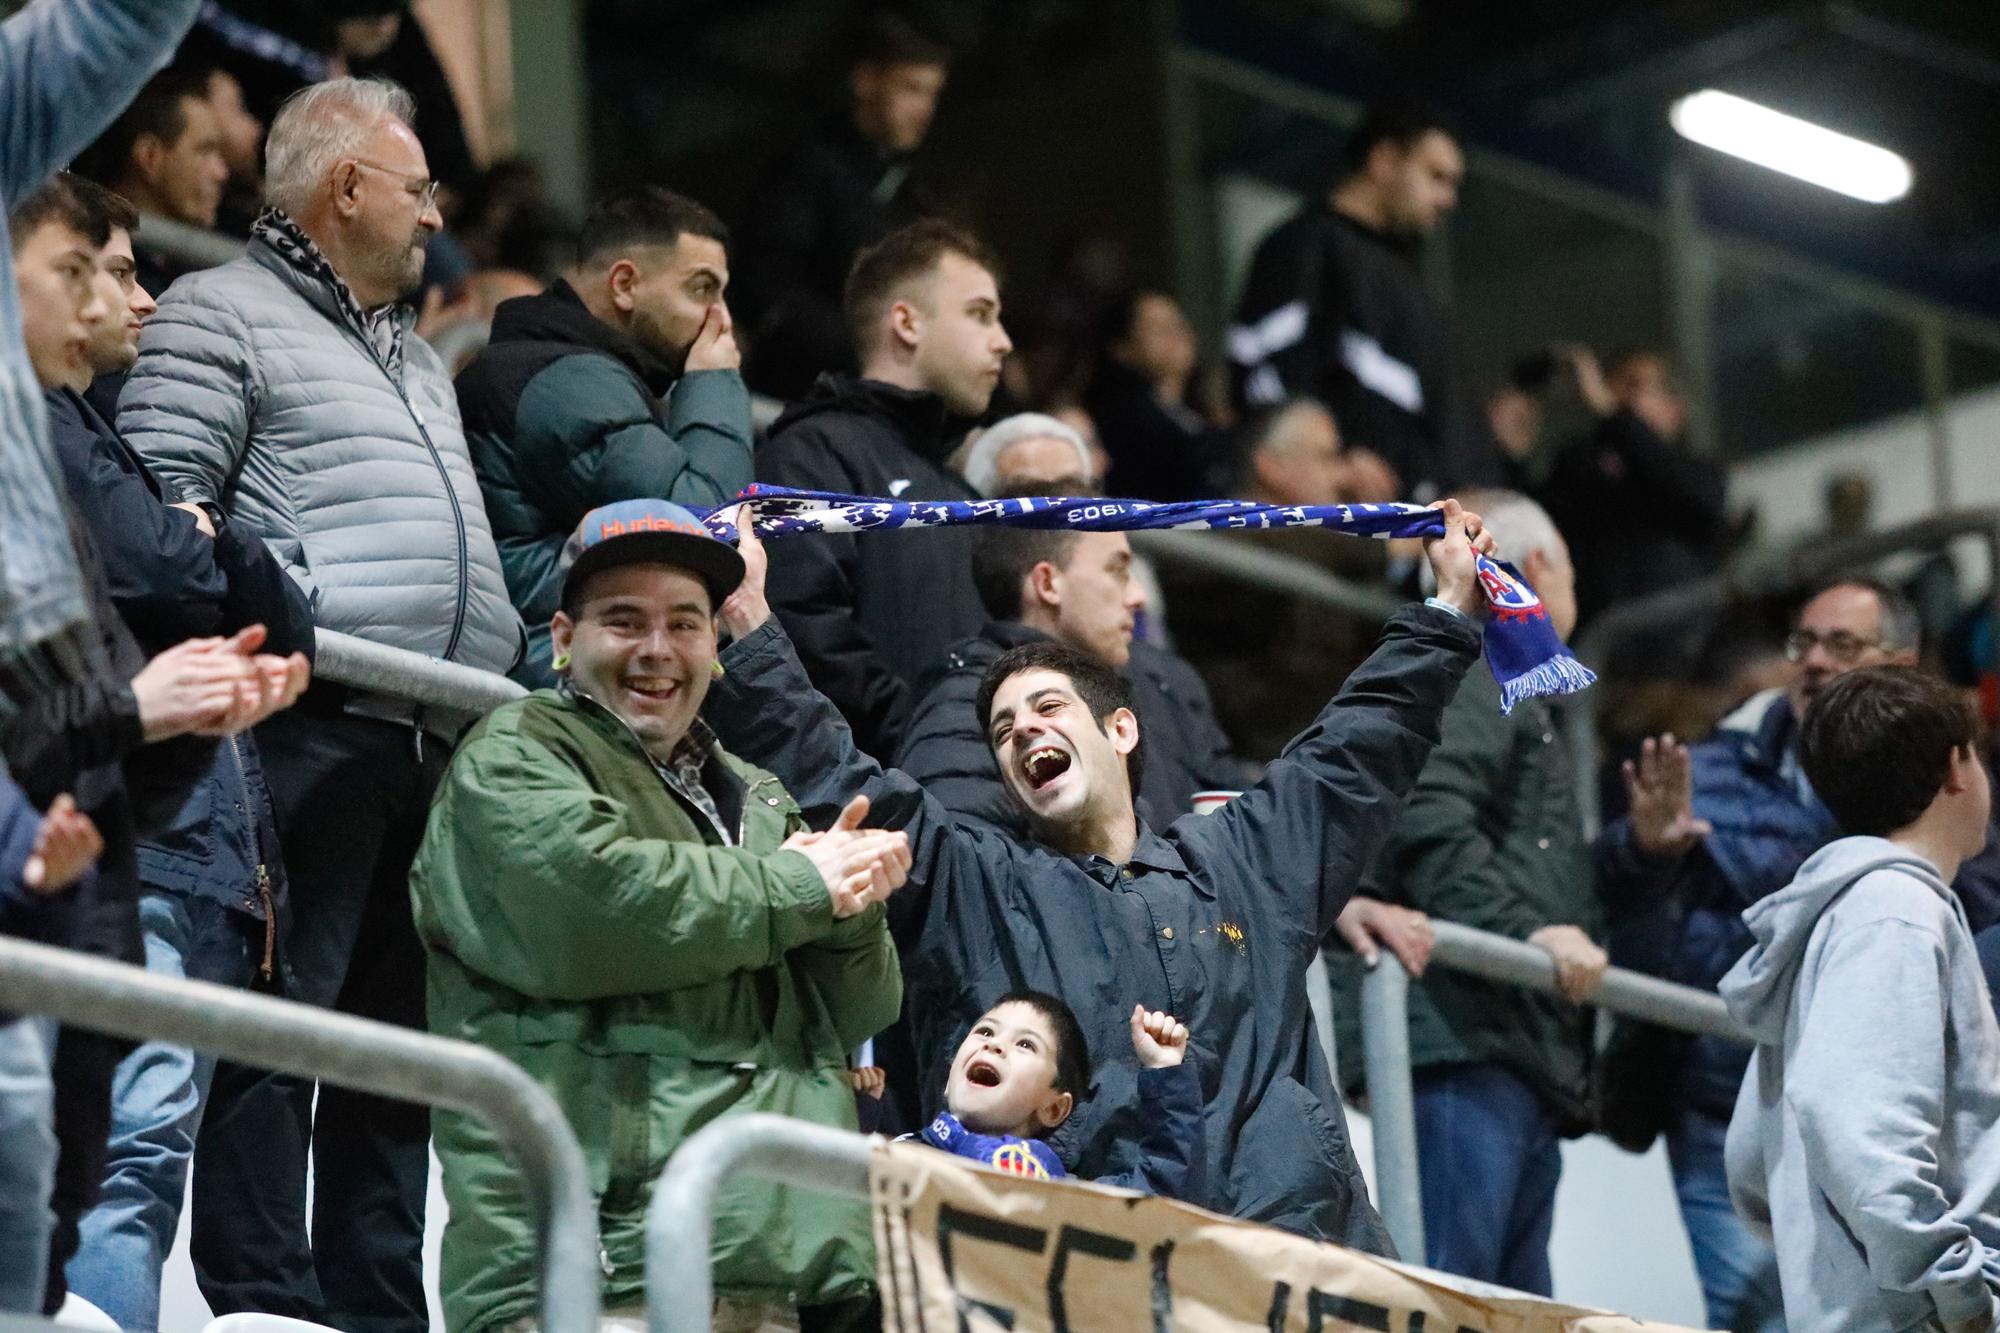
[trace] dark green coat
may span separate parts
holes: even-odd
[[[776,778],[717,749],[705,781],[737,843],[728,847],[668,787],[624,723],[588,701],[544,690],[489,714],[459,746],[435,801],[411,881],[416,924],[427,950],[429,1020],[432,1031],[477,1042],[517,1062],[556,1098],[581,1141],[599,1207],[607,1306],[642,1300],[644,1208],[669,1155],[694,1131],[720,1116],[765,1110],[854,1130],[855,1097],[844,1078],[847,1053],[896,1018],[902,990],[896,954],[880,907],[838,923],[813,864],[779,844],[802,825],[798,807]],[[468,1116],[438,1111],[433,1128],[449,1207],[439,1284],[451,1330],[492,1329],[536,1312],[533,1234],[518,1174],[489,1130]],[[740,1298],[817,1303],[860,1294],[873,1278],[866,1204],[742,1179],[721,1195],[713,1250],[719,1291]]]
[[[1503,718],[1498,687],[1487,670],[1475,668],[1445,712],[1441,744],[1432,752],[1374,873],[1382,896],[1440,918],[1523,941],[1542,926],[1573,923],[1601,940],[1602,926],[1587,847],[1581,835],[1572,760],[1546,700],[1530,699]],[[1467,1062],[1498,1062],[1532,1085],[1565,1129],[1585,1128],[1593,1014],[1585,1007],[1437,967],[1410,988],[1412,1064],[1417,1068]],[[1344,1084],[1351,1089],[1362,1084],[1357,966],[1346,967],[1338,1046]]]
[[[528,654],[515,676],[533,687],[551,686],[549,623],[561,600],[561,548],[589,509],[624,499],[658,498],[706,511],[729,501],[752,481],[752,426],[747,388],[735,370],[711,370],[682,374],[638,343],[594,317],[566,282],[559,281],[543,294],[503,301],[496,312],[490,344],[455,380],[467,441],[499,552],[509,594],[528,628]]]

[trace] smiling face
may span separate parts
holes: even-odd
[[[968,1129],[981,1134],[1039,1137],[1064,1123],[1075,1101],[1070,1092],[1056,1090],[1059,1050],[1051,1022],[1035,1007],[1020,1000],[999,1004],[980,1018],[960,1046],[952,1062],[946,1088],[947,1109]]]
[[[1004,786],[1026,814],[1034,837],[1056,847],[1090,848],[1101,842],[1100,831],[1132,811],[1132,787],[1126,760],[1138,743],[1138,723],[1130,708],[1114,708],[1100,725],[1068,676],[1052,669],[1030,669],[1017,672],[1000,683],[989,710],[989,738]]]
[[[573,616],[559,610],[552,622],[552,641],[557,658],[569,658],[567,672],[576,690],[613,712],[635,732],[651,756],[664,760],[685,735],[698,712],[711,683],[718,650],[716,625],[707,587],[691,573],[672,565],[635,563],[614,566],[589,576]]]

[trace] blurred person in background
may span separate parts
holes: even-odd
[[[1808,706],[1831,681],[1864,665],[1915,665],[1920,653],[1920,621],[1910,600],[1888,585],[1856,576],[1833,582],[1804,604],[1786,641],[1786,654],[1799,667],[1788,689],[1756,695],[1723,722],[1713,737],[1689,748],[1669,735],[1646,741],[1639,756],[1623,766],[1629,812],[1606,825],[1596,844],[1599,886],[1607,904],[1616,961],[1710,992],[1752,943],[1742,912],[1788,883],[1806,858],[1835,836],[1834,823],[1799,766],[1797,734]],[[1712,1325],[1725,1328],[1769,1252],[1730,1207],[1722,1160],[1723,1138],[1750,1053],[1742,1044],[1711,1036],[1681,1037],[1623,1022],[1606,1057],[1607,1132],[1627,1147],[1640,1147],[1664,1131],[1677,1192]],[[1975,931],[2000,919],[2000,903],[1976,889],[1992,880],[1990,861],[1969,859],[1955,884]]]
[[[248,110],[241,81],[230,71],[218,65],[209,67],[207,81],[208,100],[221,126],[223,155],[229,170],[215,226],[230,235],[247,237],[261,207],[264,123]]]
[[[231,635],[262,626],[262,652],[309,662],[316,646],[307,599],[260,540],[217,509],[171,502],[155,476],[86,395],[66,386],[47,391],[51,427],[68,494],[93,542],[115,606],[144,653],[158,654],[189,638]],[[285,877],[270,799],[253,737],[237,734],[219,745],[198,787],[165,827],[146,833],[138,848],[138,917],[149,971],[284,994]],[[78,1251],[66,1269],[71,1288],[130,1329],[158,1325],[160,1273],[177,1228],[212,1058],[163,1042],[146,1042],[121,1062],[112,1084],[112,1119],[102,1175],[104,1195],[81,1220]],[[111,316],[95,325],[87,355],[97,382],[120,382],[137,357],[139,335],[155,301],[137,281],[131,233],[138,216],[128,203],[84,179],[69,177],[89,233],[106,235],[96,254],[95,285]]]
[[[986,412],[1012,344],[1003,325],[994,260],[979,240],[945,223],[926,220],[894,233],[856,258],[846,288],[846,311],[861,374],[822,374],[809,397],[778,419],[755,461],[758,481],[797,488],[907,500],[961,500],[977,496],[946,462],[971,423]],[[984,620],[971,572],[972,528],[960,526],[917,532],[797,536],[786,541],[786,558],[772,573],[769,597],[816,685],[841,710],[863,751],[886,759],[897,751],[919,682],[956,642],[977,633]]]
[[[1368,654],[1378,623],[1307,599],[1182,565],[1163,565],[1162,579],[1175,643],[1206,679],[1223,725],[1241,755],[1261,762],[1275,757],[1289,739],[1309,724],[1328,691]],[[1377,456],[1346,443],[1332,413],[1316,400],[1300,399],[1252,417],[1241,431],[1241,498],[1277,505],[1323,505],[1396,499],[1396,477]],[[1385,587],[1389,546],[1321,528],[1279,527],[1217,534],[1215,538],[1302,561],[1347,581]]]
[[[1084,439],[1071,426],[1052,416],[1039,413],[1018,413],[974,432],[954,460],[957,468],[980,496],[1094,494],[1103,493],[1098,480],[1092,476],[1094,459]],[[1053,489],[1064,485],[1085,487],[1078,492]]]
[[[1105,485],[1112,495],[1162,501],[1208,498],[1226,481],[1227,441],[1188,400],[1197,357],[1194,332],[1174,298],[1159,291],[1139,291],[1114,301],[1102,318],[1096,371],[1084,401],[1112,463]]]
[[[1577,804],[1580,779],[1559,712],[1543,699],[1529,699],[1503,716],[1498,687],[1488,672],[1473,671],[1445,712],[1440,743],[1430,756],[1372,873],[1387,900],[1450,921],[1537,945],[1555,960],[1560,996],[1556,998],[1442,969],[1411,983],[1409,1022],[1427,1266],[1542,1296],[1553,1294],[1548,1250],[1561,1164],[1560,1140],[1589,1130],[1593,1013],[1584,1007],[1608,967],[1599,905]],[[1471,492],[1464,497],[1543,601],[1557,635],[1566,638],[1575,626],[1575,574],[1561,536],[1540,506],[1517,492]],[[1360,968],[1342,969],[1347,1002],[1336,1006],[1343,1084],[1352,1096],[1365,1085],[1358,1021]]]
[[[496,310],[489,345],[455,381],[468,441],[513,600],[529,629],[529,649],[516,677],[534,689],[553,685],[548,627],[560,596],[559,555],[585,513],[614,501],[651,498],[708,511],[735,497],[752,479],[752,424],[726,292],[730,282],[727,230],[709,208],[654,185],[608,195],[586,217],[575,264],[543,294],[511,300]]]
[[[412,332],[425,248],[442,223],[409,95],[384,80],[336,79],[300,91],[274,119],[267,143],[266,212],[244,257],[177,282],[142,331],[139,361],[120,399],[119,430],[185,501],[213,505],[265,538],[312,603],[318,625],[485,671],[507,672],[520,661],[526,638],[509,598],[448,376],[433,350]],[[417,1333],[428,1325],[421,1258],[430,1126],[426,1108],[324,1085],[227,1064],[215,1071],[195,1187],[230,1201],[193,1257],[211,1309],[281,1314],[373,1333]],[[394,696],[324,682],[258,734],[293,893],[291,956],[296,999],[407,1026],[423,1026],[422,952],[411,925],[407,879],[428,804],[462,719]],[[307,1156],[314,1164],[310,1241],[306,1210]]]
[[[899,15],[877,13],[865,20],[846,74],[847,107],[822,133],[804,138],[777,160],[751,195],[754,204],[740,226],[745,258],[743,305],[752,383],[760,392],[794,401],[804,396],[823,371],[853,371],[859,364],[844,320],[842,282],[858,253],[929,212],[915,158],[929,132],[949,71],[949,48]]]
[[[1430,297],[1416,263],[1417,251],[1455,209],[1466,163],[1456,132],[1440,110],[1406,97],[1391,97],[1372,106],[1346,142],[1342,177],[1321,201],[1313,201],[1259,243],[1228,340],[1243,402],[1265,410],[1298,396],[1315,397],[1330,406],[1348,437],[1382,457],[1402,479],[1409,497],[1423,502],[1452,487],[1497,481],[1499,456],[1458,367],[1448,318]]]
[[[114,123],[77,161],[78,173],[118,193],[136,207],[141,217],[159,217],[191,227],[214,230],[229,172],[223,121],[212,100],[208,69],[177,64],[152,79]],[[186,269],[169,256],[141,241],[137,282],[149,292],[161,292]]]
[[[1610,606],[1707,576],[1718,568],[1729,538],[1725,471],[1718,461],[1695,454],[1684,440],[1688,409],[1665,357],[1647,348],[1613,354],[1597,375],[1591,358],[1575,362],[1578,391],[1599,421],[1592,431],[1559,451],[1542,491],[1543,502],[1574,550],[1580,580],[1578,594],[1581,625]]]

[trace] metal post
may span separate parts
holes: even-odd
[[[1665,248],[1667,291],[1674,355],[1688,405],[1687,438],[1694,451],[1711,456],[1721,453],[1721,436],[1713,373],[1713,300],[1716,271],[1715,255],[1700,220],[1698,192],[1693,167],[1685,152],[1676,146],[1669,159],[1664,185],[1666,227]]]
[[[1371,1127],[1373,1132],[1377,1204],[1389,1233],[1403,1261],[1422,1264],[1425,1250],[1408,1027],[1408,975],[1399,960],[1385,949],[1373,967],[1364,973],[1361,988],[1361,1018]]]
[[[230,988],[154,975],[137,967],[11,938],[0,938],[0,1010],[50,1016],[66,1024],[134,1040],[158,1040],[193,1047],[233,1061],[473,1115],[488,1124],[521,1171],[538,1240],[543,1328],[548,1333],[595,1333],[599,1309],[596,1212],[582,1151],[558,1105],[516,1065],[479,1046]]]
[[[1932,499],[1935,509],[1944,510],[1952,508],[1954,491],[1952,468],[1949,353],[1946,331],[1942,320],[1931,315],[1916,323],[1924,414],[1933,476]]]
[[[649,1333],[711,1333],[713,1300],[711,1257],[714,1206],[719,1190],[734,1175],[743,1174],[833,1194],[867,1198],[869,1159],[874,1139],[779,1115],[759,1112],[719,1119],[686,1140],[674,1154],[656,1186],[647,1214],[646,1296]]]

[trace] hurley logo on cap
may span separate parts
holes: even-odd
[[[599,522],[597,532],[588,545],[615,537],[642,532],[670,532],[699,537],[712,536],[700,523],[687,523],[657,514],[641,514],[628,518],[606,517]]]

